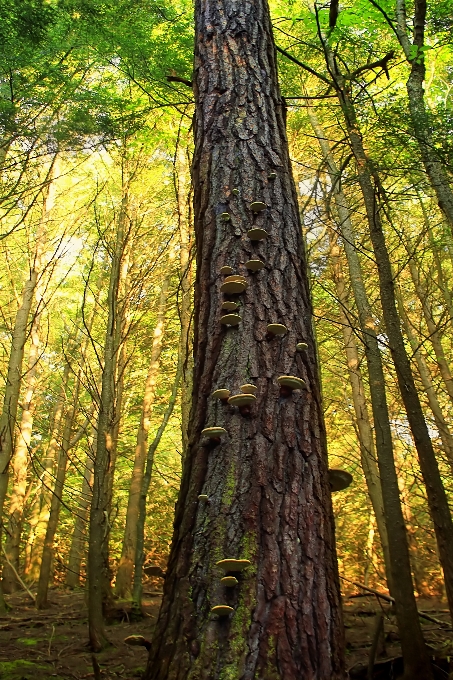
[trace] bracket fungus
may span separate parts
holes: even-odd
[[[244,292],[247,288],[248,284],[247,280],[243,277],[239,275],[232,276],[227,276],[225,280],[220,289],[224,293],[236,294]]]
[[[232,572],[240,572],[252,564],[248,559],[241,559],[227,558],[217,562],[216,566],[220,567],[225,573]]]
[[[249,394],[241,393],[243,394],[234,395],[228,399],[228,405],[239,407],[240,414],[245,416],[250,414],[250,410],[251,406],[256,400],[256,396],[253,394]]]
[[[209,499],[208,495],[204,494],[200,494],[199,496],[198,494],[198,500],[201,502],[207,503]]]
[[[245,267],[249,270],[253,272],[259,271],[265,267],[265,263],[258,259],[251,259],[253,260],[249,260],[245,263]]]
[[[296,350],[299,352],[303,352],[307,350],[308,348],[308,344],[304,342],[301,342],[296,344]]]
[[[266,209],[266,207],[267,207],[265,203],[261,201],[255,201],[250,204],[250,208],[254,213],[260,212]]]
[[[220,318],[220,322],[222,325],[237,326],[242,321],[242,317],[237,314],[231,313],[232,314],[227,314],[223,316]]]
[[[226,576],[222,578],[221,579],[221,584],[227,587],[235,587],[239,583],[238,579],[233,576]]]
[[[295,376],[284,375],[277,378],[277,380],[280,386],[280,392],[282,396],[290,396],[293,391],[302,389],[307,386],[303,379],[299,378]]]
[[[229,397],[228,401],[229,405],[241,407],[245,406],[249,406],[257,400],[255,394],[245,393],[240,394]]]
[[[151,649],[151,642],[145,639],[143,636],[139,635],[132,635],[127,637],[123,640],[125,644],[132,646],[142,646],[149,650]]]
[[[239,304],[235,302],[231,301],[227,301],[223,302],[221,307],[223,310],[232,311],[236,310],[239,306]]]
[[[211,396],[216,399],[223,400],[227,400],[231,393],[230,390],[221,388],[214,391]]]
[[[272,336],[281,336],[286,334],[288,330],[286,326],[282,324],[273,323],[267,325],[267,333]]]
[[[227,212],[222,212],[220,215],[220,219],[225,222],[227,222],[231,220],[230,214]]]
[[[251,229],[247,231],[247,235],[250,240],[255,241],[259,241],[265,239],[269,235],[267,231],[266,230],[262,228],[257,227],[255,228],[251,228]]]
[[[353,479],[352,475],[348,472],[344,470],[338,469],[329,469],[328,472],[330,487],[332,492],[340,491],[346,489],[352,483]]]
[[[221,436],[228,432],[222,427],[213,427],[209,427],[202,430],[201,435],[215,441],[220,441]]]
[[[272,180],[276,179],[277,175],[275,172],[270,172],[268,175],[268,179],[271,180]]]
[[[245,384],[241,386],[240,387],[241,391],[243,394],[247,394],[254,395],[256,394],[258,387],[253,384]]]
[[[220,273],[223,275],[229,275],[233,274],[234,271],[232,267],[228,266],[223,266],[222,268],[221,266]]]
[[[227,605],[218,605],[211,608],[211,613],[213,614],[217,614],[220,616],[227,616],[231,613],[235,611],[233,608]]]

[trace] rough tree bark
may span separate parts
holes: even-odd
[[[148,444],[148,435],[151,421],[162,348],[170,275],[168,274],[163,283],[160,295],[156,325],[154,330],[150,361],[143,400],[141,417],[138,429],[134,463],[129,491],[128,502],[121,557],[116,577],[115,594],[120,598],[130,597],[131,593],[139,510],[139,500],[146,460]]]
[[[276,61],[268,7],[265,0],[239,5],[231,0],[196,1],[195,93],[194,216],[197,256],[194,327],[194,383],[189,438],[163,600],[145,676],[146,680],[257,678],[296,680],[335,680],[344,677],[342,621],[324,431],[300,222],[285,133],[282,101],[277,82]],[[249,288],[239,297],[241,321],[237,327],[224,327],[220,322],[222,301],[220,268],[227,265],[246,277]],[[258,386],[257,400],[248,416],[210,396],[215,388],[226,388],[237,394],[245,382]],[[229,590],[220,581],[222,573],[215,563],[223,558],[246,558],[252,563],[238,578],[240,584]],[[286,396],[280,393],[277,376],[291,374],[304,378],[308,389]],[[223,426],[226,431],[220,442],[211,446],[201,432],[208,426]],[[265,228],[270,236],[257,244],[246,236],[252,226]],[[268,335],[267,323],[283,323],[289,330],[283,338]],[[210,614],[211,606],[229,604],[235,611],[225,618]],[[266,267],[253,275],[244,265],[250,258],[261,258]],[[268,207],[255,217],[249,206],[254,201],[263,201]],[[296,353],[296,342],[307,341],[308,353]],[[198,494],[208,494],[209,503],[196,502]]]

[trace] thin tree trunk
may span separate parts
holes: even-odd
[[[421,565],[419,549],[414,524],[414,520],[407,488],[403,475],[399,474],[399,483],[401,495],[403,511],[408,533],[412,569],[415,587],[417,594],[423,596],[429,596],[430,594],[426,586],[426,575]]]
[[[170,275],[167,275],[162,286],[159,302],[156,325],[154,330],[150,364],[146,381],[140,423],[138,428],[134,464],[129,492],[126,520],[121,556],[116,577],[115,592],[118,597],[124,598],[131,596],[132,581],[137,531],[137,521],[139,513],[139,500],[146,459],[148,436],[155,397],[155,393],[160,364],[160,357],[162,349],[167,301],[170,279]]]
[[[396,602],[396,614],[401,640],[407,680],[414,680],[425,672],[427,680],[432,678],[431,668],[418,617],[412,582],[407,533],[401,506],[386,396],[385,380],[375,321],[368,302],[359,261],[355,247],[355,241],[348,206],[344,202],[345,198],[343,194],[336,200],[345,250],[350,270],[350,276],[360,320],[368,369],[369,381],[376,440],[377,457],[383,496],[383,503],[389,542],[389,555],[391,563],[391,584]],[[339,188],[340,175],[336,166],[332,165],[332,156],[324,152],[324,157],[334,178],[333,186]],[[330,66],[335,77],[340,101],[343,106],[343,91],[340,87],[336,66],[329,49],[326,45],[328,59],[332,62]],[[319,142],[326,146],[326,138],[321,128],[316,132]],[[312,120],[312,126],[316,121]]]
[[[97,444],[94,465],[93,491],[90,512],[88,562],[88,611],[90,644],[93,651],[99,651],[107,643],[104,624],[104,614],[111,600],[111,571],[109,561],[109,545],[111,494],[113,472],[112,465],[116,456],[116,448],[115,435],[118,431],[117,395],[118,357],[121,347],[117,343],[122,341],[118,329],[123,327],[124,320],[120,312],[119,292],[121,288],[121,275],[123,271],[123,260],[129,235],[128,228],[128,182],[124,179],[122,203],[118,220],[111,266],[107,304],[108,316],[104,348],[104,364],[102,374],[102,383],[97,426]]]
[[[376,457],[374,439],[368,410],[357,345],[355,338],[355,332],[348,317],[349,302],[343,274],[341,268],[339,253],[339,248],[330,231],[331,249],[331,255],[333,263],[333,273],[339,304],[339,314],[342,330],[357,426],[362,466],[380,537],[387,580],[390,593],[394,590],[391,586],[391,568],[389,547],[383,501],[383,496]],[[362,278],[356,276],[360,270],[355,270],[356,277],[354,286],[363,284]],[[366,294],[364,289],[358,296],[359,302]],[[347,203],[341,202],[344,207]]]
[[[437,397],[428,367],[420,349],[420,344],[412,329],[410,321],[404,308],[404,304],[400,290],[397,286],[395,289],[400,316],[402,320],[403,326],[417,364],[422,384],[427,396],[430,407],[434,417],[435,423],[440,435],[444,451],[453,473],[453,436],[448,425]]]
[[[191,216],[188,204],[188,199],[190,194],[188,190],[189,184],[187,151],[180,145],[178,149],[177,180],[177,192],[180,251],[180,316],[181,330],[179,351],[183,357],[183,366],[181,392],[181,409],[182,431],[183,460],[188,446],[188,428],[192,398],[193,350],[192,305],[192,272],[191,249]]]
[[[92,453],[88,452],[86,459],[82,483],[82,487],[76,515],[69,556],[65,583],[68,587],[75,588],[80,585],[80,576],[82,560],[84,553],[84,548],[86,541],[86,528],[89,509],[92,495],[93,475],[93,457]],[[93,441],[94,451],[96,448],[95,437]]]
[[[22,416],[19,430],[16,437],[16,444],[12,461],[13,483],[9,508],[9,519],[6,531],[5,552],[6,559],[3,569],[3,592],[11,593],[21,588],[21,584],[17,580],[16,574],[19,570],[19,558],[25,499],[26,495],[30,444],[31,444],[32,430],[35,407],[35,391],[37,379],[37,369],[39,357],[40,343],[38,330],[39,326],[39,316],[37,312],[34,319],[30,335],[31,340],[28,359],[28,369],[24,379],[25,389],[23,400]]]
[[[285,131],[282,102],[277,81],[275,51],[267,2],[261,0],[238,7],[232,0],[196,1],[195,86],[194,216],[197,259],[194,304],[194,388],[187,450],[162,603],[145,676],[145,680],[168,680],[238,678],[266,678],[292,680],[321,678],[344,679],[342,620],[326,447],[300,220]],[[221,328],[223,279],[219,269],[227,264],[246,278],[249,287],[239,296],[241,321],[237,327]],[[236,395],[242,384],[251,382],[258,386],[257,400],[249,415],[210,397],[215,388],[226,388]],[[216,563],[223,558],[249,559],[250,564],[235,588],[226,589],[220,581],[222,574]],[[307,382],[303,395],[280,390],[277,377],[295,373]],[[218,443],[208,442],[202,430],[211,426],[222,426],[226,431]],[[278,321],[289,329],[285,337],[275,338],[267,331],[267,325]],[[257,243],[246,236],[251,227],[265,228],[270,236]],[[253,275],[244,265],[251,257],[264,260],[265,268]],[[229,603],[234,611],[229,616],[217,618],[211,607]],[[258,200],[268,207],[256,216],[249,205]],[[296,343],[304,340],[309,346],[306,354],[296,353]],[[198,494],[208,494],[209,503],[198,502]]]
[[[184,355],[178,354],[178,363],[172,390],[167,407],[161,423],[151,444],[148,449],[146,457],[146,468],[143,477],[139,497],[139,510],[136,525],[134,564],[133,597],[134,608],[139,611],[141,610],[142,591],[142,582],[144,558],[144,547],[147,498],[151,481],[154,461],[154,456],[166,427],[173,412],[175,404],[182,373],[182,359]]]
[[[435,321],[432,307],[429,300],[427,291],[421,281],[420,273],[412,256],[408,261],[409,268],[414,286],[422,307],[424,317],[428,331],[428,337],[434,351],[442,379],[451,401],[453,401],[453,378],[442,344],[438,326]]]
[[[432,188],[436,195],[438,204],[446,218],[451,229],[453,229],[453,194],[443,162],[437,151],[424,98],[424,84],[426,69],[424,55],[424,38],[427,4],[426,0],[415,0],[414,7],[413,34],[413,43],[409,41],[406,13],[405,0],[396,0],[396,33],[402,47],[407,60],[412,68],[406,85],[407,89],[410,115],[416,139],[418,143],[424,167]]]
[[[36,605],[38,609],[42,609],[48,606],[48,591],[50,579],[53,556],[54,539],[58,524],[68,460],[68,453],[70,446],[71,433],[74,420],[74,408],[70,408],[65,417],[65,421],[61,446],[59,454],[54,488],[51,503],[50,513],[45,538],[41,562],[36,599]]]
[[[16,315],[15,324],[13,332],[11,350],[9,360],[2,414],[0,418],[0,519],[3,515],[3,508],[8,486],[8,472],[13,449],[14,430],[16,421],[22,374],[22,368],[25,344],[27,339],[27,333],[28,319],[32,304],[37,280],[37,273],[34,269],[30,271],[30,276],[24,287],[21,306]],[[0,581],[0,614],[6,614],[6,605],[4,601],[2,587]],[[2,534],[1,528],[2,524],[0,521],[0,549]]]
[[[380,296],[386,329],[393,361],[396,371],[400,391],[419,459],[420,466],[427,492],[429,508],[434,525],[439,548],[440,557],[445,576],[447,595],[451,614],[453,611],[453,524],[444,487],[440,475],[434,451],[415,384],[409,359],[407,355],[396,305],[392,270],[383,230],[379,197],[382,189],[377,175],[372,168],[365,152],[361,135],[353,104],[333,55],[329,53],[330,67],[334,73],[338,97],[344,115],[350,143],[356,162],[359,183],[363,197],[379,279]],[[406,673],[409,677],[419,678],[421,673],[425,673],[427,678],[432,677],[432,671],[420,631],[419,640],[415,646],[415,629],[407,641],[412,653],[405,657]],[[401,626],[400,633],[402,641],[408,630],[407,626]],[[385,484],[384,471],[379,462],[382,483]],[[410,620],[415,619],[415,610],[411,615]],[[413,654],[418,649],[417,658]],[[407,590],[409,584],[403,584]]]

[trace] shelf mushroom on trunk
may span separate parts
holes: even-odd
[[[300,390],[306,387],[305,381],[295,376],[286,375],[282,376],[278,376],[277,380],[280,386],[280,395],[286,397],[291,395],[293,391]]]
[[[328,471],[330,487],[332,492],[341,491],[349,487],[353,480],[352,475],[348,472],[344,470],[340,469],[329,469]]]

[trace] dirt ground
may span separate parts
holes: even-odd
[[[0,680],[46,680],[52,678],[60,680],[95,678],[91,654],[87,645],[87,614],[83,593],[58,588],[51,590],[49,609],[38,612],[26,592],[6,597],[12,608],[10,618],[0,618]],[[383,614],[384,632],[380,637],[373,674],[375,680],[393,680],[401,676],[401,662],[395,618],[388,605],[381,606],[374,596],[344,598],[347,666],[350,678],[367,680],[367,669],[372,640],[378,616]],[[123,641],[127,636],[138,633],[149,639],[160,603],[160,594],[154,590],[145,590],[143,606],[144,619],[137,621],[131,620],[131,612],[127,604],[117,602],[113,620],[107,627],[111,646],[96,656],[100,671],[100,677],[104,680],[140,678],[146,664],[147,651],[142,647],[129,647]],[[437,680],[453,679],[453,642],[452,631],[438,623],[424,620],[423,626],[426,640],[432,653]],[[419,609],[447,625],[449,618],[445,602],[427,599],[419,602]]]

